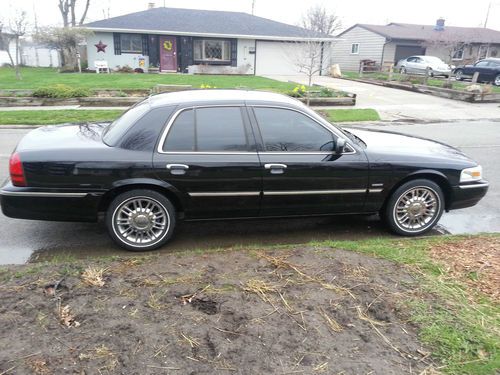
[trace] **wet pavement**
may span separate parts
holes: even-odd
[[[184,223],[180,225],[174,238],[161,252],[170,252],[234,247],[254,245],[291,244],[325,240],[354,239],[381,236],[391,236],[376,218],[372,217],[334,217],[291,219],[273,219],[261,220]],[[500,232],[500,128],[500,122],[460,122],[418,125],[382,125],[366,124],[362,126],[389,130],[418,135],[442,141],[458,147],[482,164],[486,175],[492,185],[488,194],[477,206],[444,214],[440,222],[440,228],[432,234],[445,231],[455,234],[463,233]],[[108,236],[103,224],[83,223],[65,223],[21,220],[7,218],[0,213],[0,264],[9,264],[43,260],[52,258],[121,255],[131,254],[121,250],[114,245]],[[29,129],[0,129],[0,181],[4,180],[8,173],[8,158],[17,143]]]

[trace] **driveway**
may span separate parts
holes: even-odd
[[[372,236],[391,236],[375,217],[288,219],[235,222],[213,222],[185,223],[180,226],[174,239],[162,252],[183,251],[187,249],[204,249],[242,246],[252,244],[295,244],[304,243],[314,240],[339,239],[356,239]],[[440,222],[446,231],[453,233],[474,233],[486,231],[500,231],[500,139],[500,122],[472,122],[463,121],[451,123],[414,125],[403,124],[395,125],[366,124],[360,126],[404,132],[437,139],[461,148],[484,166],[486,175],[492,184],[489,194],[475,207],[444,214]],[[64,223],[22,220],[7,218],[0,213],[0,264],[19,263],[69,255],[78,257],[102,255],[125,254],[110,241],[103,225],[90,223]],[[8,158],[17,143],[29,130],[25,129],[0,129],[0,182],[8,176]]]
[[[500,105],[496,103],[471,103],[437,97],[429,95],[347,80],[322,76],[313,78],[313,83],[357,94],[357,101],[356,108],[372,108],[377,110],[381,116],[382,120],[393,121],[404,120],[434,122],[439,121],[493,119],[500,121]],[[269,76],[268,78],[276,79],[282,81],[290,81],[307,84],[307,78],[303,76]]]

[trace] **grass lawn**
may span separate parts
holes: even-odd
[[[75,122],[84,122],[107,121],[111,121],[118,117],[124,111],[120,110],[21,110],[17,111],[0,111],[0,125],[42,125],[57,124]]]
[[[201,84],[224,88],[247,87],[253,89],[276,91],[281,92],[291,90],[297,85],[292,83],[282,82],[258,76],[214,75],[161,74],[130,74],[124,73],[98,74],[58,73],[56,69],[48,68],[22,68],[21,72],[23,79],[18,81],[15,76],[14,71],[10,68],[2,67],[0,71],[0,89],[34,89],[59,84],[69,85],[74,88],[99,89],[149,89],[158,84],[176,84],[191,85],[197,89]]]
[[[362,79],[371,79],[378,80],[387,81],[389,74],[381,72],[376,72],[372,73],[364,73]],[[471,82],[465,81],[458,82],[451,79],[452,88],[456,90],[463,90],[472,83]],[[430,78],[427,85],[437,87],[442,87],[446,80],[444,79],[436,79]],[[360,78],[358,72],[347,71],[342,73],[343,77],[348,78]],[[500,93],[500,87],[496,86],[491,86],[493,93]],[[393,73],[393,81],[398,81],[401,75],[398,73]],[[423,75],[417,75],[417,80],[423,79]]]
[[[377,111],[373,109],[332,109],[323,111],[327,116],[330,121],[335,122],[342,122],[365,121],[377,121],[381,119]]]

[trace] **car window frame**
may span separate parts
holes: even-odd
[[[257,149],[256,140],[250,125],[250,120],[249,120],[245,105],[241,103],[242,104],[214,104],[194,105],[184,106],[176,110],[168,121],[167,124],[162,132],[157,145],[156,152],[160,154],[185,154],[208,155],[236,155],[256,153]],[[245,135],[247,142],[248,151],[165,151],[164,148],[168,135],[178,116],[183,112],[189,110],[197,111],[195,109],[206,108],[218,108],[220,107],[227,107],[240,108]]]
[[[334,155],[356,154],[357,152],[355,147],[341,134],[339,134],[332,129],[305,112],[295,108],[285,106],[258,104],[248,104],[247,108],[251,117],[251,121],[254,134],[258,144],[258,153],[266,155]],[[268,108],[284,110],[289,110],[298,113],[307,117],[313,121],[316,124],[327,130],[334,138],[335,143],[340,138],[344,139],[346,142],[344,149],[349,147],[349,151],[343,151],[342,153],[338,154],[334,150],[328,151],[266,151],[261,131],[253,108]]]

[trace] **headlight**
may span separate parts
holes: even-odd
[[[482,176],[482,167],[480,166],[475,166],[477,167],[469,168],[462,170],[460,177],[460,183],[467,182],[471,182],[481,180]]]

